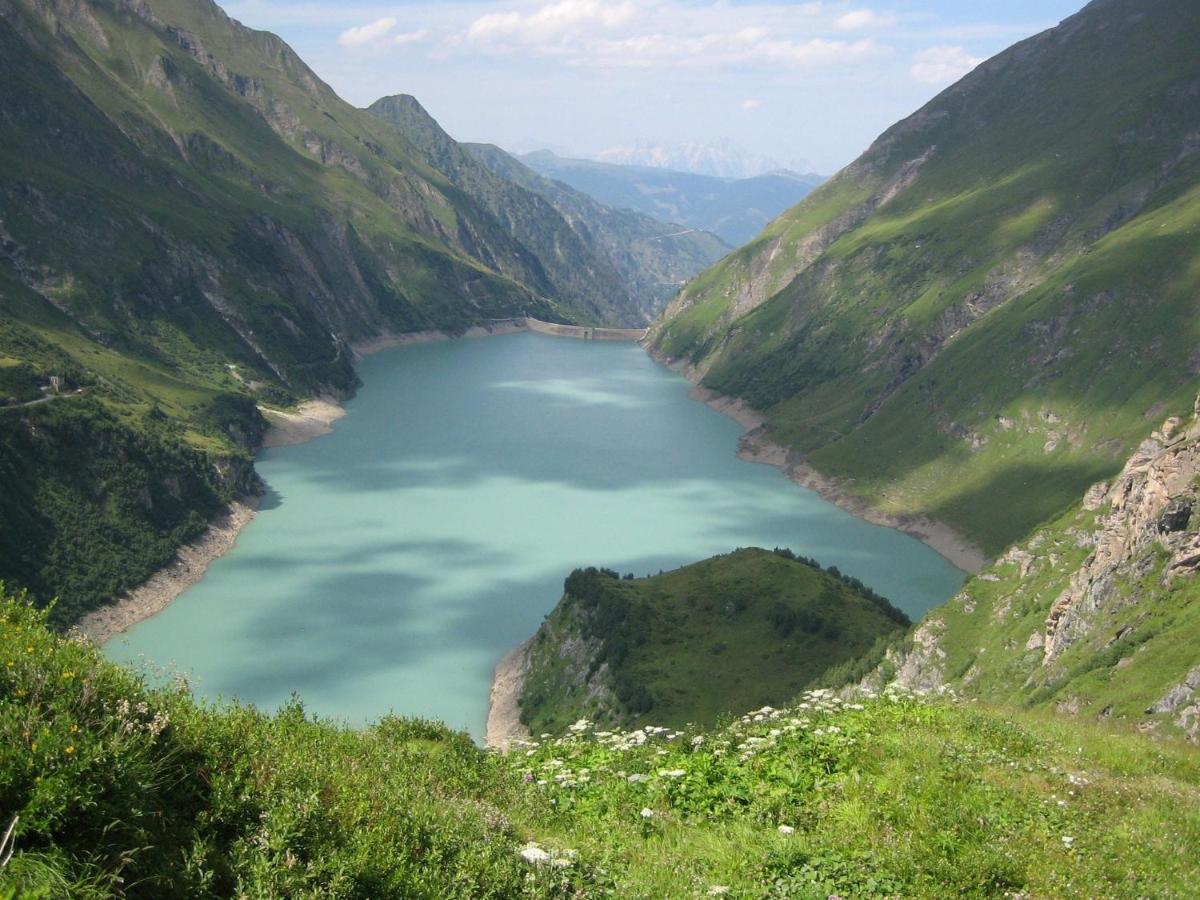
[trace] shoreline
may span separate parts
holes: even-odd
[[[394,333],[388,332],[369,339],[353,343],[351,349],[356,361],[386,350],[411,344],[418,344],[465,338],[475,338],[514,333],[530,330],[527,325],[514,319],[500,320],[493,324],[472,326],[460,333],[453,333],[442,330]]]
[[[531,732],[520,721],[519,698],[523,687],[528,658],[528,652],[533,640],[532,636],[506,653],[495,667],[489,698],[489,708],[486,725],[485,746],[507,753],[513,742],[528,740]]]
[[[802,455],[764,436],[766,421],[762,414],[739,399],[720,394],[698,384],[703,374],[686,361],[669,359],[643,345],[652,360],[683,376],[692,384],[691,397],[731,418],[744,428],[744,432],[738,443],[737,456],[743,460],[772,466],[778,469],[793,483],[811,490],[850,514],[870,523],[898,530],[922,542],[969,576],[976,574],[991,561],[980,548],[945,523],[923,517],[892,514],[878,509],[833,479],[823,475],[804,460]]]
[[[295,411],[282,410],[260,406],[259,409],[271,426],[263,437],[259,450],[301,444],[332,432],[332,424],[345,416],[346,412],[340,402],[331,397],[322,397],[302,402]]]
[[[136,624],[152,617],[162,611],[185,590],[199,581],[211,563],[232,548],[240,532],[255,516],[261,499],[257,495],[233,501],[222,514],[212,521],[201,536],[179,548],[174,559],[140,585],[125,594],[115,602],[85,614],[70,630],[85,637],[96,645],[101,645]]]

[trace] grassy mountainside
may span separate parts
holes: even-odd
[[[1196,577],[1200,564],[1200,422],[1185,423],[1173,417],[1142,444],[1114,480],[1096,485],[1080,502],[1011,549],[946,604],[931,611],[901,649],[893,652],[875,680],[897,677],[909,687],[934,691],[950,686],[961,695],[1021,707],[1044,707],[1091,719],[1110,719],[1144,732],[1183,733],[1200,742],[1200,587]]]
[[[1072,723],[889,694],[847,705],[823,693],[806,696],[793,709],[756,711],[717,731],[602,732],[584,723],[560,738],[506,756],[480,751],[465,737],[432,723],[392,718],[359,732],[308,719],[298,702],[271,717],[244,707],[197,707],[180,688],[149,690],[133,674],[104,661],[94,649],[48,633],[39,615],[17,601],[0,601],[0,836],[12,821],[12,858],[0,863],[0,897],[384,897],[679,898],[722,894],[738,898],[1010,896],[1189,897],[1194,891],[1200,835],[1200,766],[1194,751]]]
[[[765,225],[790,206],[800,201],[825,179],[821,176],[781,171],[743,179],[726,178],[636,165],[624,165],[561,157],[545,150],[521,155],[521,161],[539,174],[566,184],[611,207],[633,210],[660,219],[715,233],[731,245],[738,246],[752,239]]]
[[[607,206],[562,182],[543,177],[495,145],[465,144],[464,148],[494,173],[542,197],[559,212],[584,241],[608,258],[627,283],[633,286],[635,296],[650,322],[664,309],[668,301],[686,281],[728,253],[732,249],[714,234],[672,222],[664,222],[634,210]]]
[[[719,717],[766,703],[782,704],[808,687],[839,679],[839,667],[854,668],[859,659],[900,636],[908,622],[906,616],[860,583],[782,550],[743,549],[652,577],[620,579],[615,572],[594,569],[576,570],[565,581],[563,598],[538,631],[529,647],[520,705],[522,720],[534,733],[557,732],[582,715],[607,724],[655,723],[680,727],[686,723],[713,724]]]
[[[991,59],[880,137],[864,155],[741,249],[693,281],[670,307],[654,338],[658,352],[696,364],[707,387],[743,398],[767,414],[769,435],[805,454],[816,468],[889,513],[927,515],[955,526],[993,555],[1075,501],[1091,482],[1110,475],[1163,416],[1188,409],[1200,368],[1195,351],[1200,259],[1200,7],[1182,0],[1097,0],[1077,15]]]
[[[447,176],[465,194],[488,209],[525,246],[533,250],[559,295],[575,298],[601,320],[635,326],[642,326],[655,318],[679,284],[717,260],[727,249],[712,235],[692,234],[665,239],[666,235],[685,229],[609,209],[560,185],[558,189],[494,147],[484,149],[455,142],[411,95],[381,98],[368,108],[372,114],[398,128],[429,164]]]

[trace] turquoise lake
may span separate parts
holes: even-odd
[[[393,712],[435,718],[482,736],[493,666],[508,649],[531,635],[560,597],[563,579],[574,566],[598,565],[643,576],[743,546],[787,547],[861,578],[914,617],[955,593],[965,576],[935,552],[904,534],[860,521],[767,467],[735,458],[740,426],[689,397],[689,383],[654,362],[637,346],[521,334],[408,346],[367,358],[359,366],[364,384],[331,434],[303,445],[263,451],[257,466],[269,489],[259,514],[203,579],[164,611],[106,644],[107,655],[187,672],[198,695],[248,700],[271,710],[297,692],[310,711],[360,724]]]

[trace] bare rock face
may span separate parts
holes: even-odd
[[[888,653],[896,667],[895,682],[918,693],[938,693],[944,688],[945,680],[942,664],[946,654],[940,645],[941,634],[946,625],[942,619],[928,619],[913,632],[911,648],[903,655]]]
[[[1171,554],[1165,577],[1170,579],[1195,572],[1200,566],[1200,533],[1191,525],[1193,509],[1200,503],[1196,480],[1200,472],[1200,424],[1195,421],[1183,432],[1181,420],[1173,417],[1138,447],[1118,477],[1102,494],[1098,486],[1087,493],[1084,504],[1085,509],[1109,509],[1098,521],[1092,553],[1053,604],[1045,624],[1044,665],[1052,664],[1063,651],[1090,631],[1091,621],[1098,611],[1137,602],[1137,598],[1116,589],[1118,579],[1156,543]]]
[[[1162,713],[1176,714],[1173,723],[1181,729],[1189,740],[1194,743],[1200,743],[1200,665],[1189,671],[1182,682],[1171,689],[1156,703],[1146,710],[1147,714]]]

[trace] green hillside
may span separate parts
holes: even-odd
[[[759,710],[715,731],[599,731],[584,722],[562,736],[508,755],[480,751],[466,737],[429,722],[390,718],[362,731],[310,720],[298,702],[270,717],[247,707],[200,708],[179,688],[149,690],[131,673],[104,661],[94,649],[47,632],[38,613],[12,600],[0,602],[0,835],[12,827],[0,857],[0,898],[180,897],[509,898],[874,897],[1191,897],[1200,845],[1200,770],[1194,750],[1081,725],[890,693],[848,704],[818,692],[783,710]]]
[[[908,621],[904,614],[860,583],[782,550],[743,549],[655,576],[620,579],[615,572],[593,569],[576,570],[565,581],[563,598],[538,631],[529,647],[521,699],[521,718],[534,734],[559,731],[582,715],[608,725],[652,722],[682,728],[686,723],[713,724],[720,717],[765,704],[782,705],[808,687],[846,680],[856,666],[864,675],[870,664],[858,658],[878,659],[884,645],[901,635]]]
[[[1200,271],[1200,106],[1193,102],[1200,79],[1200,6],[1183,0],[1098,0],[1059,26],[1000,53],[881,136],[865,154],[742,248],[693,281],[671,306],[654,334],[658,353],[697,365],[708,388],[743,398],[767,414],[769,436],[804,453],[812,465],[884,511],[943,519],[993,555],[1075,501],[1089,484],[1116,471],[1133,447],[1166,415],[1186,410],[1194,393]]]
[[[1022,708],[1045,708],[1084,718],[1110,720],[1147,733],[1181,733],[1200,741],[1200,583],[1200,422],[1172,418],[1143,443],[1117,476],[1090,489],[1084,499],[1040,528],[972,580],[950,602],[931,610],[904,644],[894,649],[872,684],[895,678],[916,690],[954,689],[959,695]]]

